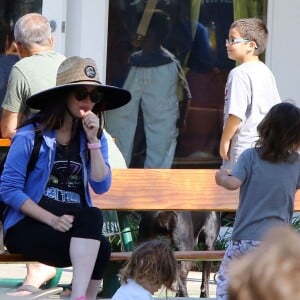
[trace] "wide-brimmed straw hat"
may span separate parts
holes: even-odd
[[[56,80],[56,86],[33,95],[27,99],[26,103],[30,108],[40,110],[46,110],[57,103],[56,101],[60,100],[60,97],[66,90],[79,85],[84,85],[95,86],[100,90],[104,104],[104,110],[111,110],[122,106],[128,103],[131,99],[131,95],[129,91],[117,87],[101,84],[96,64],[94,60],[89,58],[83,58],[76,56],[66,58],[58,68]]]

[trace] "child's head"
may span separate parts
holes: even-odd
[[[170,32],[171,28],[171,20],[169,15],[163,11],[161,10],[156,9],[152,11],[152,15],[147,32],[146,37],[148,36],[149,37],[150,36],[152,40],[158,44],[162,44],[167,38]]]
[[[265,117],[257,127],[259,136],[256,146],[260,148],[261,157],[266,160],[273,162],[285,161],[294,157],[292,154],[296,155],[300,148],[300,109],[291,103],[285,102],[274,105]]]
[[[132,279],[142,285],[147,289],[150,285],[157,288],[149,291],[152,293],[164,285],[168,289],[173,290],[172,286],[177,278],[177,263],[172,251],[166,242],[159,240],[150,240],[152,241],[145,242],[139,245],[133,252],[130,258],[123,269],[120,272],[123,282],[127,283],[127,279]],[[143,282],[148,286],[146,288]]]
[[[268,36],[268,31],[266,26],[262,20],[255,18],[243,18],[245,19],[240,19],[233,22],[230,27],[230,30],[234,29],[237,30],[240,35],[241,38],[249,41],[250,42],[254,42],[256,47],[255,48],[254,55],[258,56],[264,52],[266,47]]]
[[[300,239],[299,235],[286,225],[286,226],[272,228],[260,245],[255,249],[232,262],[229,269],[229,287],[228,291],[230,300],[263,300],[300,299]]]

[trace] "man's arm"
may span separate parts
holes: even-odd
[[[16,130],[18,122],[18,113],[14,112],[11,112],[5,109],[2,110],[1,125],[1,132],[2,138],[7,138],[12,139],[12,138],[16,132]]]
[[[225,124],[221,138],[220,147],[219,151],[221,158],[228,161],[230,160],[229,155],[229,149],[231,140],[233,136],[237,130],[241,122],[241,119],[233,115],[229,115],[229,116],[226,121]]]

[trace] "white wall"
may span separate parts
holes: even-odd
[[[106,76],[106,65],[107,43],[108,17],[108,12],[109,0],[67,0],[66,30],[65,53],[66,56],[71,56],[75,55],[92,58],[96,61],[99,71],[100,77],[102,82],[105,82]]]
[[[106,79],[106,67],[108,24],[108,16],[109,0],[43,0],[43,13],[50,21],[53,20],[57,23],[57,28],[54,34],[56,41],[55,46],[55,50],[66,55],[67,57],[77,55],[83,57],[88,57],[93,58],[96,62],[98,67],[101,80],[104,84]]]
[[[300,28],[300,0],[268,0],[268,28],[270,32],[270,36],[266,54],[266,63],[272,70],[276,78],[281,98],[284,99],[291,98],[297,101],[297,103],[300,107],[300,78],[299,74],[300,70],[300,36],[299,32]]]
[[[66,0],[43,0],[43,4],[42,11],[43,15],[47,17],[49,21],[54,23],[56,25],[56,29],[53,33],[55,40],[54,46],[54,50],[61,53],[65,53],[65,27],[66,5]]]

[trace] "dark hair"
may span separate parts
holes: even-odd
[[[145,242],[139,245],[133,252],[130,258],[123,269],[120,272],[122,277],[122,281],[127,282],[127,279],[140,280],[155,284],[164,285],[168,289],[172,290],[172,284],[176,281],[177,277],[177,263],[173,253],[169,246],[166,242],[159,240],[150,240],[152,241]]]
[[[168,36],[170,32],[171,28],[171,20],[169,15],[163,11],[161,10],[155,9],[151,12],[153,12],[149,25],[147,34],[152,34],[152,35],[158,43],[162,43]]]
[[[300,147],[300,109],[291,103],[286,102],[280,103],[272,107],[268,113],[258,126],[259,139],[256,143],[256,147],[260,147],[259,151],[262,159],[274,162],[286,161],[298,156],[298,152]]]
[[[66,101],[70,92],[72,91],[73,87],[70,87],[60,91],[59,96],[53,99],[53,104],[48,109],[42,110],[32,115],[32,117],[22,123],[20,127],[33,123],[39,123],[40,125],[38,129],[49,131],[47,130],[55,130],[59,129],[62,125],[64,120],[66,110],[68,110],[67,106]],[[102,102],[95,104],[92,111],[99,117],[100,123],[100,129],[99,127],[98,137],[100,137],[102,133],[103,118],[103,112],[105,108],[104,103],[102,100]],[[76,134],[76,132],[82,128],[82,123],[77,121],[80,119],[73,119],[72,139]]]
[[[11,45],[14,39],[13,37],[13,33],[9,25],[4,19],[0,20],[0,52],[1,54],[5,53],[7,46]]]

